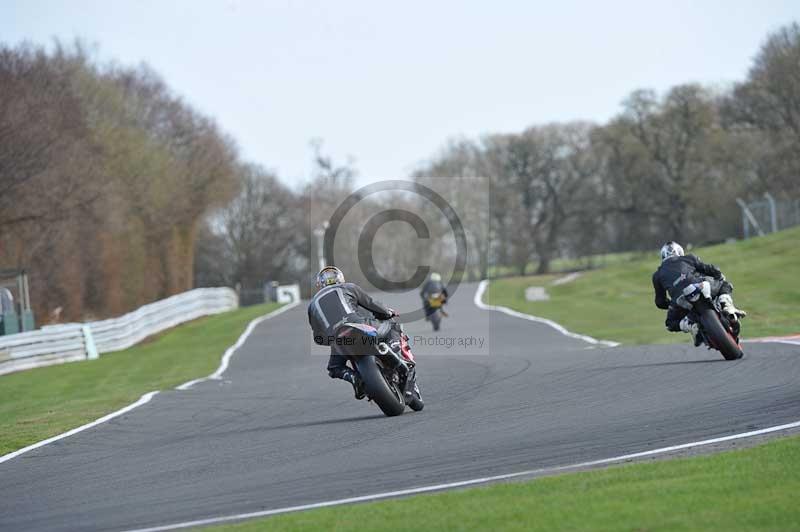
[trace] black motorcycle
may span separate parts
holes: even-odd
[[[739,342],[740,328],[739,320],[731,319],[722,311],[718,299],[711,296],[711,286],[707,280],[693,285],[696,289],[687,296],[681,296],[686,300],[678,303],[693,312],[695,320],[698,324],[699,337],[709,348],[718,350],[726,360],[734,360],[742,358],[744,354]]]
[[[403,413],[406,405],[415,411],[423,410],[424,404],[416,380],[415,362],[407,346],[408,339],[405,333],[401,333],[401,345],[398,352],[391,348],[387,340],[393,324],[389,321],[383,321],[378,328],[368,324],[347,322],[338,327],[336,332],[337,342],[352,368],[358,372],[363,382],[366,395],[372,401],[376,403],[386,416],[397,416]]]

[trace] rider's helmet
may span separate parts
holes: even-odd
[[[326,266],[319,271],[316,278],[316,286],[318,290],[330,285],[345,283],[343,272],[334,266]]]
[[[437,282],[441,282],[441,276],[439,273],[433,272],[432,272],[429,277],[431,281]]]
[[[669,241],[662,246],[660,252],[662,262],[668,258],[675,256],[684,256],[684,248],[677,243],[673,241]]]

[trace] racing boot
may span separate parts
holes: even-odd
[[[355,399],[360,400],[364,399],[366,395],[365,392],[363,380],[361,378],[357,373],[350,369],[346,369],[346,370],[342,372],[341,379],[351,383],[354,389]]]
[[[739,319],[743,318],[748,314],[743,310],[735,308],[732,298],[731,294],[721,294],[718,298],[719,303],[722,310],[728,317],[734,321],[738,321]]]
[[[680,323],[680,330],[687,333],[691,333],[693,338],[694,344],[695,347],[699,347],[702,343],[702,339],[699,334],[699,328],[698,324],[690,320],[688,316],[685,316]]]

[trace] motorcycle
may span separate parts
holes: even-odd
[[[431,312],[426,317],[427,320],[431,321],[434,331],[438,331],[440,329],[442,317],[447,317],[447,314],[443,308],[445,301],[444,293],[436,292],[429,295],[426,300],[427,305]]]
[[[694,315],[695,321],[698,325],[698,334],[703,343],[710,349],[718,350],[726,360],[736,360],[742,358],[744,354],[739,339],[741,325],[738,319],[731,319],[723,312],[717,297],[712,297],[710,281],[703,281],[690,286],[678,300],[678,304],[691,311]]]
[[[421,411],[424,406],[416,380],[415,362],[408,345],[408,337],[402,331],[399,350],[393,349],[387,342],[393,323],[385,320],[377,327],[364,323],[347,322],[338,327],[336,333],[337,341],[352,368],[358,372],[363,382],[366,396],[378,406],[387,417],[401,415],[407,406],[416,411]]]

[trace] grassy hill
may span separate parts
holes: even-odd
[[[679,342],[687,340],[684,335],[668,333],[664,327],[665,312],[654,307],[651,276],[660,262],[655,249],[652,258],[644,259],[629,256],[628,260],[613,263],[602,269],[587,272],[573,282],[557,286],[550,285],[550,278],[539,279],[535,276],[517,277],[493,281],[483,299],[488,303],[505,306],[523,312],[555,320],[572,331],[603,339],[632,344]],[[743,338],[800,333],[800,228],[795,228],[762,237],[692,250],[702,261],[717,264],[734,285],[734,298],[737,305],[750,313],[743,323]],[[530,302],[525,300],[524,289],[534,285],[545,286],[551,297],[550,301]]]

